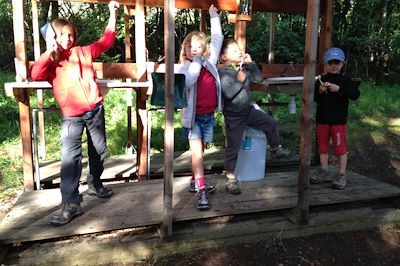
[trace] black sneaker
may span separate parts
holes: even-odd
[[[198,196],[198,200],[197,209],[201,211],[205,210],[209,210],[210,208],[210,206],[208,198],[208,194],[207,190],[203,188],[204,189],[200,189],[197,195]]]
[[[112,189],[103,187],[102,187],[98,189],[90,188],[88,188],[87,193],[88,195],[92,196],[96,196],[100,198],[108,198],[112,196],[113,194],[113,193]]]
[[[190,181],[189,192],[193,193],[198,192],[198,186],[197,188],[196,183],[194,179],[191,179]],[[209,193],[211,193],[215,191],[215,187],[212,185],[207,182],[209,181],[206,181],[206,186],[208,194]]]
[[[72,203],[64,203],[63,205],[62,203],[60,210],[53,216],[51,220],[51,224],[56,225],[63,225],[68,223],[74,218],[82,214],[83,212],[81,207],[79,203],[78,204]]]

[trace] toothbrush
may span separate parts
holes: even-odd
[[[318,75],[318,79],[321,85],[322,84],[323,86],[324,83],[321,79],[321,75]]]
[[[243,61],[244,61],[242,57],[240,64],[239,65],[239,70],[241,70],[243,65]]]
[[[321,75],[318,75],[318,79],[321,85],[322,85],[326,84],[321,80]],[[324,93],[327,94],[327,92],[325,89]]]

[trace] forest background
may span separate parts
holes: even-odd
[[[334,5],[333,45],[340,47],[345,51],[348,59],[344,70],[346,75],[362,79],[362,98],[351,107],[350,120],[358,122],[352,125],[349,136],[350,140],[367,133],[392,140],[398,139],[398,135],[393,135],[390,130],[384,130],[392,124],[388,119],[398,117],[400,112],[395,99],[399,99],[399,84],[400,40],[400,2],[392,0],[337,0]],[[15,195],[15,189],[21,189],[23,179],[18,106],[15,99],[4,96],[3,83],[15,80],[14,65],[14,52],[12,10],[12,0],[0,0],[0,36],[1,40],[0,59],[0,153],[0,204],[4,194]],[[40,0],[39,2],[40,26],[59,16],[71,20],[78,30],[77,44],[84,45],[93,42],[101,36],[108,19],[108,7],[104,4],[79,3],[66,1],[52,2]],[[306,22],[305,15],[285,14],[277,14],[275,46],[275,63],[286,63],[302,64],[304,59],[305,26]],[[126,121],[125,96],[123,91],[110,91],[106,97],[107,141],[110,155],[125,154],[126,138]],[[268,63],[269,31],[270,13],[253,13],[253,19],[247,26],[247,51],[257,63]],[[164,24],[164,10],[160,8],[146,8],[146,43],[149,61],[163,62],[164,46],[163,36]],[[280,108],[273,113],[280,126],[284,145],[294,149],[299,147],[299,127],[300,115],[288,115],[287,108]],[[188,33],[200,28],[200,10],[178,10],[175,18],[176,55],[178,55],[182,40]],[[46,113],[46,124],[45,124],[47,160],[56,160],[60,159],[59,138],[60,113]],[[106,62],[124,62],[125,56],[123,10],[121,7],[117,25],[118,33],[114,46],[97,61]],[[161,113],[156,115],[153,120],[152,151],[163,151],[163,129],[164,119]],[[25,27],[29,60],[34,60],[30,1],[27,2]],[[224,147],[224,138],[221,128],[223,115],[216,114],[215,147]],[[175,116],[176,139],[175,150],[187,150],[187,143],[181,138],[179,112]],[[227,23],[227,13],[221,11],[224,38],[232,38],[234,34],[234,25]],[[57,105],[50,91],[45,91],[45,106]],[[134,17],[130,21],[131,38],[134,38]],[[382,122],[378,125],[364,123],[365,119]],[[287,101],[288,95],[278,95],[277,101]],[[398,152],[391,152],[390,158],[400,159]],[[266,95],[254,95],[261,101],[265,101]],[[132,61],[135,61],[135,47],[132,45]],[[297,103],[301,107],[301,95],[297,95]],[[35,95],[32,95],[31,102],[35,107]],[[44,42],[41,38],[42,52],[44,49]],[[136,135],[136,127],[132,134]]]
[[[346,73],[364,80],[379,83],[393,83],[399,81],[400,57],[400,2],[395,0],[336,0],[334,4],[333,37],[333,45],[340,47],[344,50],[348,58]],[[77,42],[82,45],[87,44],[98,38],[103,31],[108,17],[108,10],[106,5],[102,4],[63,2],[39,0],[39,26],[59,16],[69,19],[77,27],[79,34]],[[277,14],[275,63],[303,63],[304,55],[305,15],[289,14]],[[248,23],[247,32],[247,51],[252,55],[254,60],[260,63],[268,63],[269,31],[270,13],[254,13],[252,22]],[[12,17],[12,0],[0,0],[0,34],[2,41],[0,52],[0,70],[14,72],[14,45],[12,37],[13,28]],[[163,32],[164,28],[164,8],[147,8],[146,25],[146,45],[148,50],[149,60],[157,62],[162,60],[164,52]],[[188,32],[199,29],[200,21],[200,10],[178,10],[175,23],[176,47],[176,54],[178,54],[181,42]],[[101,60],[124,62],[124,34],[123,11],[121,7],[119,17],[117,42]],[[27,4],[25,25],[29,60],[33,60],[32,29],[30,4]],[[226,38],[233,36],[234,26],[227,23],[227,16],[226,12],[222,12],[223,31]],[[132,16],[130,22],[131,37],[134,38],[134,19]],[[132,47],[133,62],[134,58],[134,47]]]

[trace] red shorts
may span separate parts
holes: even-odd
[[[347,133],[347,129],[346,125],[334,125],[320,124],[318,123],[316,127],[317,138],[318,144],[318,149],[320,154],[327,154],[329,151],[329,142],[331,138],[335,149],[335,153],[339,156],[344,154],[347,152],[346,139]]]

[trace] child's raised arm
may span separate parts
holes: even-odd
[[[117,1],[110,1],[108,5],[110,14],[109,20],[107,25],[106,28],[112,31],[115,31],[116,26],[117,12],[120,5],[119,4]]]
[[[222,46],[223,38],[222,30],[221,25],[219,14],[217,13],[218,9],[213,5],[212,4],[209,8],[210,19],[211,29],[211,34],[209,61],[213,63],[213,64],[217,64],[220,51]]]

